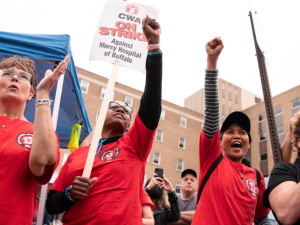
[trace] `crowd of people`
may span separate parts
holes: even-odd
[[[90,177],[81,177],[92,138],[93,132],[84,140],[79,148],[70,154],[49,192],[46,203],[46,209],[49,214],[65,213],[62,222],[67,225],[80,224],[138,225],[235,224],[253,224],[257,225],[270,224],[268,217],[271,208],[279,224],[300,224],[300,137],[300,111],[290,122],[290,131],[282,146],[282,154],[284,163],[276,165],[271,172],[269,184],[266,190],[264,177],[261,172],[251,167],[245,156],[251,144],[251,124],[247,115],[237,111],[229,114],[219,129],[218,69],[217,63],[224,46],[221,38],[217,37],[206,43],[207,63],[205,74],[205,111],[204,126],[200,133],[199,148],[199,159],[200,169],[198,175],[192,168],[182,171],[180,184],[181,194],[176,194],[171,184],[165,176],[160,177],[155,174],[143,185],[146,162],[152,147],[153,140],[159,121],[161,110],[162,72],[162,53],[159,47],[161,28],[158,22],[146,16],[143,22],[143,31],[148,41],[149,50],[146,62],[146,79],[144,92],[140,102],[140,107],[131,127],[130,123],[133,110],[128,104],[120,101],[110,102]],[[37,86],[37,76],[33,60],[16,56],[5,59],[0,63],[0,137],[1,143],[0,152],[2,165],[0,172],[0,218],[1,224],[32,224],[32,220],[38,184],[45,184],[49,181],[60,160],[59,142],[52,126],[49,93],[54,85],[66,69],[70,58],[69,54],[54,71],[48,70],[41,82]],[[24,115],[26,103],[36,96],[35,120],[33,124],[27,121]],[[294,163],[290,163],[292,148],[297,149],[297,157]],[[26,144],[20,141],[26,135]],[[112,151],[114,156],[107,160]]]

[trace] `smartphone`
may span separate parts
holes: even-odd
[[[161,168],[155,168],[155,172],[157,175],[159,177],[163,179],[163,169]]]

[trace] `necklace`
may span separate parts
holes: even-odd
[[[244,179],[245,165],[244,163],[244,166],[243,174],[241,174],[241,173],[237,168],[233,162],[231,162],[234,166],[241,176],[241,179]]]
[[[5,126],[5,124],[3,123],[2,116],[0,116],[2,126],[1,127],[2,129],[6,128],[6,126],[7,125],[13,121],[12,119],[9,123],[8,122]]]

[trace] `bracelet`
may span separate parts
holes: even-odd
[[[149,50],[153,50],[158,49],[160,48],[160,44],[149,44],[151,45],[147,45],[147,49]]]
[[[46,99],[39,99],[35,101],[35,106],[44,105],[52,106],[51,105],[51,104],[53,101],[54,100]]]
[[[71,184],[70,186],[65,189],[65,197],[70,201],[75,202],[75,200],[71,198],[70,194],[70,190],[72,186]]]

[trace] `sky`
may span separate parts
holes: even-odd
[[[136,0],[132,2],[157,7],[161,11],[158,20],[162,27],[161,40],[161,49],[163,53],[163,89],[162,96],[164,100],[183,106],[185,98],[196,92],[204,86],[204,74],[206,66],[206,58],[205,43],[215,37],[219,36],[223,38],[224,48],[218,61],[219,76],[224,79],[238,86],[259,96],[263,97],[249,16],[250,7],[249,0],[213,0],[201,1],[193,0],[177,1],[155,0]],[[23,33],[48,34],[70,34],[72,51],[76,66],[108,78],[112,68],[112,64],[100,61],[89,61],[89,53],[97,26],[106,1],[100,0],[22,0],[7,1],[1,0],[1,16],[0,31]],[[277,0],[251,0],[260,19],[255,20],[259,43],[265,52],[268,63],[268,72],[272,96],[277,95],[300,84],[300,73],[298,67],[300,63],[300,43],[298,39],[300,35],[300,15],[298,11],[300,7],[300,0],[281,1]],[[145,80],[145,74],[120,66],[117,81],[133,88],[143,91]]]

